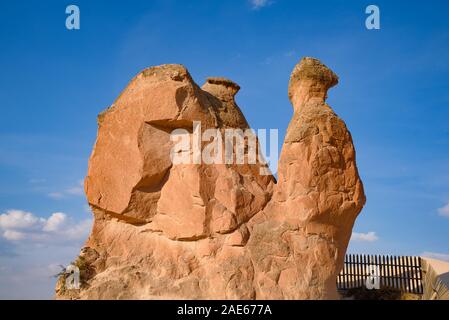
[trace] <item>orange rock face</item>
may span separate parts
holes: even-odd
[[[81,290],[65,290],[61,280],[56,289],[56,298],[98,299],[337,299],[336,276],[341,268],[354,221],[365,203],[363,187],[356,168],[355,153],[350,134],[345,125],[325,102],[327,90],[338,82],[338,77],[316,59],[305,58],[294,68],[289,85],[289,96],[294,108],[294,115],[288,128],[279,163],[278,181],[271,175],[261,174],[267,171],[266,165],[260,161],[239,163],[209,163],[205,161],[178,164],[172,161],[173,152],[184,153],[190,159],[195,159],[195,151],[176,148],[172,133],[176,129],[184,130],[191,143],[195,145],[195,123],[201,122],[201,130],[214,129],[221,134],[214,141],[226,144],[225,132],[229,129],[249,129],[248,123],[233,98],[241,87],[225,78],[209,78],[201,89],[196,85],[186,69],[180,65],[166,65],[146,69],[133,79],[113,105],[98,116],[98,134],[85,181],[85,190],[94,215],[94,227],[79,257],[89,272],[81,272]],[[196,141],[202,151],[205,146],[204,141]],[[242,154],[248,160],[248,147]]]

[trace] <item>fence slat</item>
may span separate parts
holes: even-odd
[[[407,256],[405,257],[406,265],[406,270],[407,288],[407,292],[411,292],[411,287],[412,289],[411,282],[411,274],[410,270],[411,266],[409,260],[409,256]]]
[[[391,278],[389,262],[389,256],[385,256],[385,260],[386,274],[386,287],[390,287],[391,285]]]
[[[420,281],[419,278],[419,270],[415,267],[418,266],[419,266],[418,261],[416,257],[415,256],[413,260],[414,262],[414,266],[415,266],[414,270],[415,286],[414,291],[415,293],[419,292]]]
[[[348,286],[348,255],[346,255],[345,260],[345,273],[343,277],[344,285],[343,285],[345,289],[349,289]]]
[[[365,280],[364,286],[366,286],[366,280],[368,276],[368,269],[367,271],[368,265],[368,256],[366,255],[364,255],[363,264],[363,276],[364,282]]]
[[[361,269],[360,261],[361,263],[360,256],[359,254],[356,255],[357,265],[357,275],[358,273],[357,282],[357,287],[361,287],[363,286],[362,282]]]
[[[407,292],[408,292],[408,278],[407,273],[406,260],[404,256],[402,256],[401,259],[401,263],[402,263],[401,267],[402,273],[402,280],[404,284],[404,291]]]
[[[351,284],[350,282],[351,287],[354,287],[355,285],[355,273],[356,275],[355,268],[355,262],[354,255],[351,255]]]
[[[394,256],[393,260],[394,262],[394,274],[396,282],[395,287],[396,288],[400,289],[400,278],[398,276],[399,272],[398,265],[398,261],[397,256]]]
[[[418,257],[418,262],[419,270],[418,268],[419,276],[419,293],[422,293],[423,292],[422,277],[421,261],[421,257]]]
[[[381,273],[380,268],[380,263],[378,261],[378,256],[376,255],[375,254],[374,259],[375,270],[377,270],[379,274],[376,276],[379,276],[379,283],[381,278],[381,276],[380,271]]]

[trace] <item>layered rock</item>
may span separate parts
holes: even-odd
[[[201,132],[214,128],[223,135],[214,138],[225,144],[225,131],[229,129],[249,129],[248,124],[234,98],[240,87],[232,81],[222,78],[209,78],[201,89],[196,85],[186,69],[180,65],[166,65],[146,69],[133,79],[113,105],[98,116],[98,136],[90,159],[85,185],[86,194],[94,215],[93,229],[78,259],[89,271],[84,273],[82,290],[65,290],[62,278],[57,287],[57,298],[104,299],[162,299],[166,298],[189,299],[325,299],[336,298],[335,280],[342,263],[354,221],[365,201],[362,184],[357,172],[354,149],[349,132],[344,124],[325,103],[327,90],[338,82],[337,76],[316,59],[305,58],[295,68],[290,79],[289,96],[294,107],[294,115],[287,132],[279,164],[279,182],[267,171],[266,165],[260,161],[239,163],[196,161],[195,149],[178,149],[171,133],[176,129],[186,131],[192,146],[197,143],[202,151],[207,145],[196,136],[195,124],[201,122]],[[173,162],[173,152],[185,154],[192,162],[179,164]],[[244,159],[249,160],[249,149],[244,147]]]

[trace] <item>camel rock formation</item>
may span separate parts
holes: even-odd
[[[201,123],[201,130],[214,129],[220,134],[213,139],[220,145],[226,144],[225,132],[231,129],[249,130],[249,126],[234,98],[241,87],[226,78],[209,78],[201,89],[192,79],[186,68],[180,65],[164,65],[147,69],[136,76],[113,104],[98,116],[98,135],[89,163],[85,186],[86,195],[94,215],[94,226],[75,264],[80,267],[82,287],[78,290],[65,288],[65,276],[59,279],[56,289],[57,299],[337,299],[336,277],[341,267],[354,222],[365,202],[363,187],[357,171],[354,148],[350,134],[345,125],[325,102],[328,89],[338,83],[338,77],[316,59],[304,58],[292,71],[288,93],[295,112],[287,131],[279,162],[278,182],[268,171],[264,161],[237,163],[194,161],[199,159],[192,148],[177,148],[173,130],[183,130],[191,146],[197,144],[201,151],[208,146],[195,135],[195,123]],[[193,161],[187,163],[174,163],[173,154],[182,154]],[[245,147],[243,157],[248,161],[250,149]],[[220,160],[224,157],[215,150],[213,154]],[[238,153],[234,145],[231,153]]]

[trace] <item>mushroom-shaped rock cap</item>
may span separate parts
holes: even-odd
[[[226,78],[222,77],[208,77],[205,83],[202,87],[202,89],[208,92],[221,100],[229,101],[234,99],[234,97],[240,89],[240,86],[236,83]]]
[[[237,91],[241,90],[240,89],[240,86],[236,83],[229,79],[222,77],[209,77],[208,79],[207,77],[206,83],[218,85],[221,85],[225,87],[231,88]]]
[[[320,84],[326,90],[334,86],[338,83],[338,77],[333,71],[323,64],[317,59],[309,57],[305,57],[295,66],[290,78],[289,85],[289,96],[291,100],[294,92],[300,83],[302,81],[309,80],[313,84]]]
[[[193,81],[186,67],[180,64],[163,64],[165,65],[156,66],[148,68],[142,71],[139,76],[146,78],[150,77],[154,77],[160,80],[168,80],[166,79],[177,81],[185,81],[183,80]]]

